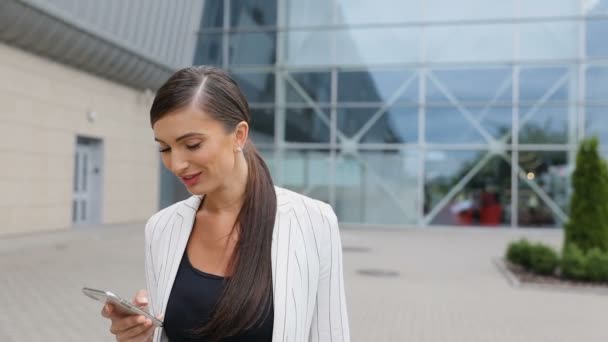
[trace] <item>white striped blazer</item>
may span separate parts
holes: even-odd
[[[350,342],[350,335],[343,279],[342,251],[337,219],[330,205],[276,186],[277,202],[277,212],[273,231],[271,255],[273,284],[274,315],[273,342]],[[155,315],[164,314],[176,274],[187,243],[202,196],[193,196],[160,211],[149,219],[145,232],[145,260],[146,280],[151,312]],[[153,336],[153,342],[168,341],[167,335],[158,327]]]

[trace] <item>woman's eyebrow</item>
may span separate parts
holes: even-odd
[[[187,133],[179,137],[175,140],[175,142],[179,142],[181,140],[195,136],[202,136],[206,135],[202,133],[190,132],[191,133]],[[154,140],[158,142],[164,143],[166,144],[165,142],[155,137]]]

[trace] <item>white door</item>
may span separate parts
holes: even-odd
[[[99,202],[100,180],[100,172],[101,168],[99,154],[99,144],[92,140],[79,138],[76,147],[74,165],[72,220],[73,224],[82,224],[97,223],[99,220]]]

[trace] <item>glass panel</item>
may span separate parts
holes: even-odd
[[[432,79],[428,80],[426,92],[427,103],[450,103],[448,94],[453,97],[461,103],[473,103],[478,105],[489,104],[511,104],[512,100],[512,92],[511,79],[512,73],[511,68],[497,67],[499,68],[453,69],[448,70],[442,69],[433,70],[431,74]]]
[[[569,94],[569,85],[571,81],[575,80],[575,75],[568,67],[543,67],[535,68],[530,67],[521,69],[520,76],[520,102],[533,104],[542,100],[550,102],[555,101],[562,102],[573,101],[577,98],[575,93]]]
[[[351,138],[358,133],[361,134],[359,143],[415,143],[418,139],[418,107],[390,107],[369,127],[364,131],[360,131],[381,108],[376,107],[371,108],[338,108],[337,127],[342,133]]]
[[[276,46],[276,31],[269,31],[267,32],[231,33],[229,41],[229,53],[230,65],[267,65],[274,64],[276,56],[275,50]]]
[[[329,199],[330,178],[327,176],[330,174],[329,151],[325,150],[287,150],[284,159],[282,162],[284,187],[328,203]]]
[[[222,66],[223,53],[222,52],[222,33],[202,33],[198,35],[193,62],[194,65],[207,65]]]
[[[468,62],[505,61],[513,60],[513,38],[512,36],[513,26],[508,24],[485,24],[483,25],[459,25],[431,26],[426,30],[427,44],[426,50],[427,54],[426,62]]]
[[[590,136],[597,135],[600,140],[601,146],[608,147],[608,107],[586,107],[585,118],[586,118],[585,129],[585,135]]]
[[[329,108],[321,109],[325,112],[322,114],[328,121],[323,120],[322,117],[311,108],[288,108],[286,111],[285,134],[286,141],[293,142],[330,143],[330,133],[328,124],[329,120]]]
[[[322,0],[309,0],[305,1],[297,0],[286,0],[287,12],[287,26],[292,27],[296,26],[299,27],[311,26],[332,25],[332,20],[333,10],[332,1]]]
[[[272,179],[276,181],[277,177],[276,170],[275,156],[275,152],[274,149],[272,149],[256,146],[259,152],[270,171]]]
[[[329,103],[331,100],[330,96],[331,92],[331,76],[329,72],[290,72],[289,75],[304,91],[307,97],[311,98],[314,102],[321,103]],[[290,83],[286,81],[286,94],[288,103],[308,103],[305,99]]]
[[[562,210],[567,213],[569,181],[570,175],[566,152],[556,151],[555,152],[521,151],[519,154],[519,161],[521,169],[519,185],[519,203],[518,214],[519,220],[518,225],[523,226],[552,226],[561,225],[560,219],[528,182],[532,183],[537,186]]]
[[[251,108],[251,125],[250,136],[255,144],[274,144],[274,135],[275,131],[274,126],[275,116],[275,112],[274,108]]]
[[[331,41],[333,32],[325,30],[316,30],[314,31],[290,31],[285,33],[285,63],[289,65],[327,65],[332,64],[331,55]]]
[[[366,24],[395,23],[399,23],[415,21],[420,21],[422,17],[422,11],[423,1],[417,0],[385,0],[365,1],[337,0],[337,11],[336,16],[338,24],[345,24],[349,25]]]
[[[535,59],[574,59],[578,58],[578,22],[572,21],[567,22],[545,22],[523,23],[519,24],[520,32],[520,45],[518,58],[526,60]]]
[[[336,195],[335,209],[338,216],[342,221],[347,222],[386,224],[414,224],[417,220],[417,174],[419,162],[419,154],[412,150],[399,150],[397,151],[361,151],[355,155],[340,155],[336,163],[336,175],[335,179]]]
[[[456,2],[451,0],[425,0],[427,10],[425,14],[425,20],[437,21],[456,20],[485,19],[514,17],[515,1],[498,1],[476,0],[460,0]],[[421,3],[422,1],[417,1]]]
[[[592,19],[586,20],[586,50],[587,56],[592,57],[608,57],[608,44],[605,43],[606,38],[608,35],[608,20],[604,19]]]
[[[608,66],[602,65],[596,65],[594,66],[589,66],[586,71],[586,99],[587,101],[608,103]]]
[[[204,3],[200,28],[202,29],[207,28],[219,28],[223,27],[224,1],[205,1]]]
[[[521,106],[519,115],[520,125],[519,142],[522,144],[563,144],[568,143],[569,123],[568,115],[570,110],[574,111],[575,107],[559,106],[547,106],[537,107]]]
[[[277,0],[230,0],[231,26],[236,27],[272,26],[276,26],[277,7]]]
[[[426,110],[426,141],[432,143],[487,143],[481,134],[465,117],[457,108],[444,106],[439,107],[433,106],[429,106]]]
[[[397,96],[395,103],[418,103],[418,79],[414,72],[397,70],[391,71],[365,70],[367,71],[342,71],[338,73],[338,102],[387,102],[395,96]],[[406,87],[401,90],[401,95],[396,92],[402,87]]]
[[[246,96],[249,103],[274,103],[275,97],[275,77],[274,73],[262,72],[231,72],[232,76]]]
[[[346,29],[336,30],[336,64],[366,65],[381,64],[390,64],[416,62],[419,60],[421,29],[417,27],[410,27],[406,28],[380,28]]]
[[[584,6],[583,12],[586,14],[604,14],[608,13],[608,0],[596,0],[592,1],[587,1],[583,3],[583,8]]]
[[[537,0],[531,1],[519,0],[520,15],[524,17],[541,17],[564,16],[572,16],[580,14],[579,5],[579,0]]]
[[[465,176],[480,164],[487,155],[488,151],[428,151],[425,157],[425,200],[424,211],[427,215],[435,210],[436,214],[431,221],[431,224],[444,225],[466,225],[497,226],[510,224],[511,182],[511,167],[509,162],[499,156],[494,156],[487,160],[467,184],[460,184]],[[446,203],[444,207],[437,207],[457,185],[460,189]]]

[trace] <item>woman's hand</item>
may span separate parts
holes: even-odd
[[[152,341],[155,326],[153,325],[151,320],[141,315],[135,315],[125,314],[116,309],[115,305],[107,302],[102,309],[102,316],[103,316],[111,320],[110,332],[116,336],[116,340],[120,342],[147,342]],[[143,308],[148,305],[147,291],[142,289],[138,291],[133,300],[132,303],[138,307]]]

